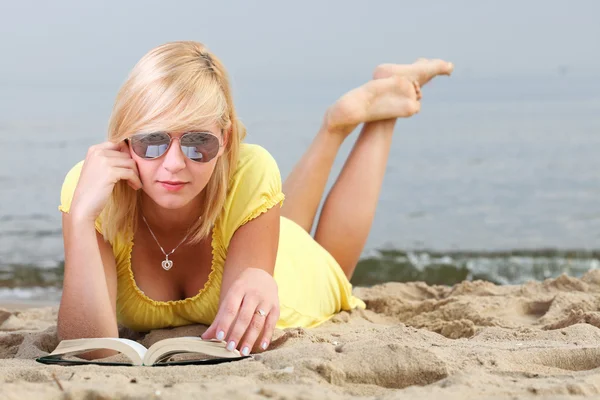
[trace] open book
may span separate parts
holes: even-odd
[[[215,364],[243,359],[251,356],[242,356],[238,350],[230,351],[226,349],[225,341],[211,340],[204,340],[199,337],[178,337],[160,340],[148,348],[133,340],[121,338],[89,338],[62,340],[54,351],[48,355],[36,359],[39,363],[50,364],[62,364],[73,365],[84,364],[154,366],[200,364]],[[64,358],[99,349],[111,349],[121,353],[131,361],[129,362],[113,362],[91,361],[80,359]],[[191,353],[182,361],[168,361],[173,355]]]

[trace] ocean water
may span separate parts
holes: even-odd
[[[420,279],[447,284],[457,279],[483,278],[506,284],[555,276],[561,273],[580,275],[590,268],[597,268],[600,236],[600,134],[600,80],[563,76],[539,78],[521,77],[470,79],[464,76],[436,81],[424,90],[422,113],[408,120],[399,120],[377,213],[355,284],[370,284],[391,279],[400,280]],[[105,140],[106,125],[117,88],[91,84],[82,86],[47,86],[5,85],[0,92],[0,209],[0,299],[58,299],[63,255],[59,205],[62,180],[70,167],[85,156],[88,146]],[[362,81],[308,80],[299,85],[283,81],[233,81],[239,113],[248,128],[248,142],[261,144],[275,156],[284,179],[318,130],[326,106]],[[332,184],[356,136],[354,132],[340,151],[328,186]]]

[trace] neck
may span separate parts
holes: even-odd
[[[177,209],[168,209],[161,207],[146,195],[142,195],[142,200],[140,204],[141,213],[145,218],[152,230],[157,235],[165,235],[181,233],[183,236],[197,221],[201,215],[202,207],[200,198],[195,199],[185,206]]]

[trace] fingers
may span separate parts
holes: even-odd
[[[88,149],[88,154],[93,153],[99,153],[104,151],[105,150],[121,151],[124,142],[119,142],[115,143],[110,141],[106,141],[92,146]]]
[[[224,332],[222,337],[218,337],[217,333],[218,323],[218,315],[213,322],[207,329],[204,333],[202,333],[200,337],[205,340],[215,339],[215,338],[219,340],[223,340],[225,336]]]
[[[116,184],[119,180],[123,180],[134,190],[138,190],[143,186],[136,163],[129,155],[122,151],[124,144],[107,141],[102,143],[91,146],[88,150],[71,206],[70,213],[80,215],[78,217],[95,221],[105,207]]]
[[[260,350],[266,350],[271,342],[272,337],[276,326],[276,324],[279,319],[280,313],[278,308],[273,308],[268,314],[264,325],[262,333],[262,337],[260,341]]]
[[[265,319],[253,318],[257,309],[258,303],[258,299],[252,296],[246,296],[243,301],[234,325],[230,330],[229,337],[227,341],[227,349],[231,351],[240,345],[241,340],[245,333],[251,334],[256,331],[254,341],[262,329]],[[254,343],[252,341],[252,345],[239,348],[243,355],[248,355]]]
[[[118,167],[113,168],[113,182],[116,183],[121,180],[127,181],[127,183],[133,190],[137,190],[142,188],[142,182],[136,170],[130,168]]]
[[[267,329],[266,321],[272,313],[270,307],[263,303],[257,307],[253,313],[252,319],[247,329],[239,347],[242,354],[247,356],[255,346],[256,341],[260,334]],[[263,337],[263,342],[261,343],[261,347],[264,351],[268,345],[270,339],[269,335],[269,341],[264,342],[264,334]]]
[[[95,146],[92,146],[91,150],[93,154],[100,155],[106,158],[106,160],[111,168],[116,168],[113,178],[113,182],[115,183],[119,180],[126,180],[128,185],[135,190],[142,188],[142,184],[136,162],[130,156],[128,145],[123,141],[117,143],[105,142]]]
[[[105,157],[122,158],[126,158],[131,159],[128,146],[123,142],[116,143],[108,142],[104,142],[91,146],[88,150],[87,157],[96,157],[101,156]]]
[[[106,162],[110,165],[108,166],[124,168],[129,168],[135,171],[137,171],[137,166],[134,160],[130,158],[118,157],[107,157],[107,158]]]
[[[112,179],[114,184],[120,180],[126,180],[130,187],[135,190],[142,188],[142,184],[137,167],[137,165],[133,159],[120,157],[107,157],[107,161],[113,174]]]
[[[119,147],[118,150],[120,151],[107,151],[107,156],[112,157],[133,160],[129,151],[129,145],[125,141],[121,141],[117,143]],[[137,165],[134,160],[132,169],[134,170],[135,176],[133,180],[128,180],[127,182],[130,187],[135,190],[138,190],[142,188],[142,183],[139,176],[139,171]]]
[[[238,296],[234,294],[227,297],[224,304],[220,309],[213,323],[201,336],[204,339],[216,338],[218,340],[227,340],[226,348],[231,351],[237,348],[244,356],[248,356],[257,343],[262,350],[266,350],[271,340],[275,326],[279,318],[279,309],[266,303],[259,303],[258,296],[247,295],[240,301]],[[256,342],[260,337],[260,343]]]
[[[219,310],[212,324],[206,332],[202,336],[203,339],[215,338],[218,340],[224,340],[229,329],[238,314],[243,296],[234,290],[230,290]]]
[[[119,158],[128,159],[132,159],[130,155],[128,149],[127,152],[111,150],[106,150],[102,153],[107,157]]]

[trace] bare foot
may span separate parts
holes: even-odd
[[[377,67],[373,74],[373,79],[378,79],[387,78],[393,76],[400,76],[415,80],[422,86],[429,82],[435,77],[439,75],[449,75],[453,72],[454,66],[451,62],[447,62],[443,60],[437,59],[430,60],[425,58],[421,58],[412,64],[382,64]]]
[[[421,90],[412,80],[399,76],[392,76],[385,78],[370,81],[361,86],[346,93],[327,110],[324,123],[328,131],[348,135],[359,123],[396,118],[410,117],[419,111],[420,107],[417,92]]]
[[[420,59],[411,65],[383,64],[378,66],[373,74],[374,79],[357,88],[350,91],[337,100],[327,111],[324,122],[324,126],[328,131],[342,134],[344,137],[351,133],[358,124],[371,121],[409,117],[420,111],[421,85],[425,84],[438,75],[450,75],[453,69],[453,64],[440,60],[434,60]]]

